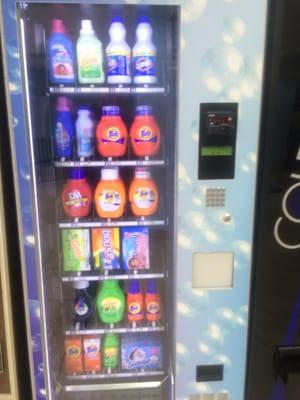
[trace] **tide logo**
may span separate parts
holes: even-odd
[[[106,137],[108,141],[110,141],[115,142],[119,140],[121,136],[121,134],[118,128],[114,127],[111,127],[107,129],[106,133]]]
[[[129,304],[128,309],[129,313],[135,315],[139,314],[141,311],[141,307],[139,303],[135,302]]]
[[[147,312],[151,314],[155,314],[159,313],[159,304],[156,302],[150,302],[147,306]]]
[[[112,192],[106,192],[105,195],[105,201],[108,202],[113,202],[114,198],[114,193]]]
[[[88,356],[94,356],[96,355],[98,351],[98,347],[96,345],[92,344],[88,346],[86,350]]]
[[[141,141],[149,141],[154,137],[153,132],[151,128],[147,126],[144,126],[139,130],[138,135]]]
[[[68,347],[67,346],[66,353],[69,358],[76,359],[80,357],[81,351],[80,347],[79,347],[75,345],[72,345]]]
[[[148,199],[149,195],[149,190],[147,189],[141,189],[139,193],[142,200],[143,199]]]

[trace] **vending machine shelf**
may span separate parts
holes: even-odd
[[[156,370],[158,371],[145,371],[125,372],[121,372],[103,373],[97,374],[89,373],[77,375],[69,375],[68,374],[67,379],[74,380],[84,380],[101,379],[122,378],[143,377],[160,376],[165,374],[165,372],[161,370]]]
[[[110,274],[104,275],[84,275],[82,274],[74,276],[63,276],[62,279],[63,282],[73,282],[85,280],[87,281],[91,281],[114,280],[124,280],[147,279],[162,279],[166,276],[165,275],[164,273],[134,273],[130,274],[120,274],[114,275]]]
[[[86,87],[62,86],[49,86],[49,94],[72,94],[76,95],[89,94],[162,94],[166,93],[165,87],[156,87],[142,86],[138,87],[118,86],[103,86],[99,87],[91,86]]]
[[[102,167],[121,166],[119,167],[126,166],[164,166],[166,162],[163,160],[102,160],[96,161],[55,161],[54,165],[59,168],[90,167]]]
[[[90,384],[72,384],[74,385],[67,384],[62,387],[67,392],[85,392],[90,391],[88,392],[102,391],[123,390],[151,389],[158,388],[169,378],[167,376],[161,380],[157,381],[146,381],[142,382],[140,381],[113,383],[102,383],[98,384],[94,383]],[[146,375],[150,377],[154,375],[152,375]],[[71,379],[75,379],[72,376]]]
[[[101,221],[93,222],[95,221],[79,222],[59,222],[58,224],[59,228],[85,228],[118,227],[141,226],[164,226],[167,222],[164,220],[159,220],[139,219],[141,220],[118,221],[109,220]]]
[[[158,332],[162,332],[165,330],[164,326],[139,326],[135,327],[120,327],[115,328],[91,329],[80,329],[66,330],[65,333],[66,336],[83,335],[93,335],[111,333],[141,333]]]

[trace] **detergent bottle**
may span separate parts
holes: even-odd
[[[120,112],[120,106],[104,106],[102,109],[102,117],[97,127],[96,137],[97,139],[97,149],[99,153],[102,157],[121,157],[125,155],[127,146],[127,135],[128,137],[127,129],[121,117]]]
[[[92,300],[88,292],[89,285],[89,281],[83,281],[75,281],[74,284],[75,293],[75,297],[73,305],[73,318],[76,323],[86,324],[91,316],[92,312]]]
[[[153,215],[157,211],[158,203],[158,190],[156,185],[151,176],[150,170],[146,167],[137,167],[135,170],[135,175],[130,185],[129,192],[129,199],[131,210],[134,215],[138,217],[144,217]]]
[[[123,319],[125,308],[125,296],[123,290],[121,289],[117,280],[104,280],[101,286],[96,299],[96,305],[100,321],[106,324],[114,324],[119,322]]]
[[[145,17],[139,19],[138,25],[136,31],[136,43],[133,48],[132,52],[133,60],[133,79],[134,83],[139,84],[154,84],[157,82],[156,69],[156,48],[152,41],[152,28],[149,19]]]
[[[130,56],[131,50],[125,39],[126,35],[126,30],[123,23],[122,19],[116,16],[112,21],[109,31],[110,41],[106,49],[107,65],[107,82],[110,84],[127,84],[131,83],[130,68]]]
[[[128,320],[131,322],[137,322],[142,321],[144,316],[143,303],[143,296],[141,292],[139,283],[137,280],[133,280],[130,282],[129,289],[127,295],[127,312]]]
[[[64,212],[68,217],[75,218],[80,218],[87,217],[90,213],[91,209],[92,195],[91,187],[87,181],[85,171],[83,168],[71,168],[69,174],[69,178],[63,189],[61,197]]]
[[[75,135],[74,123],[72,111],[71,101],[67,97],[61,96],[57,98],[56,108],[54,133],[55,151],[56,157],[60,159],[68,159],[72,158],[73,154],[73,147]]]
[[[75,84],[74,61],[74,52],[73,45],[71,39],[67,36],[65,25],[61,19],[53,19],[51,33],[47,42],[48,64],[49,79],[51,84]]]
[[[103,348],[103,366],[109,370],[117,368],[119,364],[120,352],[120,343],[119,336],[115,333],[107,333],[104,339]]]
[[[143,105],[136,108],[136,115],[130,130],[130,136],[131,146],[135,155],[139,157],[154,156],[159,152],[161,138],[160,133],[160,129],[158,124],[152,113],[152,107],[148,105]]]
[[[150,322],[157,322],[161,320],[161,299],[160,295],[158,291],[156,282],[154,280],[150,280],[147,285],[145,299],[145,306],[146,320]]]
[[[96,212],[100,218],[111,219],[115,219],[121,217],[124,213],[125,208],[126,196],[125,187],[123,182],[119,176],[119,167],[111,167],[109,168],[102,168],[101,173],[101,178],[99,182],[96,187],[94,198],[95,200]]]
[[[90,110],[86,107],[80,107],[78,111],[78,117],[75,124],[76,130],[77,157],[82,158],[88,158],[93,156],[94,154],[95,129],[95,124],[93,119],[91,116]]]
[[[79,38],[77,42],[77,61],[78,75],[79,83],[86,84],[98,84],[104,82],[103,59],[103,55],[102,44],[96,36],[91,20],[86,19],[81,21],[81,27],[80,34]]]

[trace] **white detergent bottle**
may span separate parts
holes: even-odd
[[[125,39],[126,35],[126,30],[123,23],[122,19],[118,17],[114,17],[112,21],[109,31],[110,38],[110,42],[106,48],[107,68],[107,82],[110,84],[131,84],[130,65],[130,58],[131,52],[130,48]]]
[[[78,117],[75,124],[76,132],[77,156],[80,158],[88,158],[94,155],[94,148],[95,128],[95,124],[89,109],[85,107],[81,107],[78,111]]]
[[[136,31],[136,43],[133,48],[132,52],[133,62],[133,80],[135,84],[154,84],[157,82],[156,69],[156,48],[152,41],[152,28],[148,18],[144,17],[139,19],[138,24]]]
[[[80,35],[77,44],[77,55],[78,73],[78,77],[79,83],[86,84],[98,84],[104,82],[103,61],[103,54],[102,45],[100,41],[96,36],[92,24],[92,20],[81,20],[81,26]]]

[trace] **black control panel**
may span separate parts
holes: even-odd
[[[238,103],[202,103],[200,106],[200,118],[199,149],[198,179],[233,179],[235,174],[235,163],[236,141],[238,107]]]

